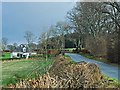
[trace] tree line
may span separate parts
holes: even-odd
[[[42,46],[44,47],[46,39],[48,44],[49,45],[53,48],[57,49],[57,48],[61,49],[65,48],[66,45],[68,45],[68,42],[72,41],[70,42],[74,45],[72,46],[80,49],[84,48],[88,50],[95,56],[100,56],[105,58],[112,62],[118,63],[118,62],[120,58],[120,2],[77,2],[73,9],[68,12],[67,15],[69,22],[60,22],[56,23],[56,25],[50,27],[50,28],[47,33],[48,34],[44,33],[42,34],[42,38],[40,38],[40,43],[41,41],[43,45]],[[48,39],[44,38],[46,37],[50,39]],[[66,42],[67,41],[67,44]]]

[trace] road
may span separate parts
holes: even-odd
[[[78,54],[68,53],[66,53],[66,55],[70,56],[73,61],[78,62],[84,61],[90,63],[96,63],[100,68],[102,73],[112,78],[116,78],[116,79],[120,80],[120,68],[116,67],[118,66],[114,66],[104,63],[105,62],[96,61],[92,59],[87,58]],[[118,79],[118,77],[119,77],[119,78]]]

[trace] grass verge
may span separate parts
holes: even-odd
[[[109,77],[106,75],[102,74],[104,79],[107,81],[111,81],[111,82],[108,86],[108,88],[115,87],[116,89],[116,87],[120,88],[120,81],[114,78]],[[65,55],[63,56],[70,59],[69,60],[71,61],[71,63],[75,64],[77,63],[73,61],[70,57],[71,56]],[[94,59],[93,56],[92,56],[85,54],[83,55],[86,57],[92,59]],[[99,61],[99,60],[98,59],[98,61]]]
[[[10,84],[15,84],[21,80],[24,79],[30,79],[37,78],[38,76],[46,73],[50,65],[52,64],[53,60],[47,60],[46,62],[45,58],[40,58],[42,59],[34,60],[24,60],[16,61],[6,62],[2,63],[2,78],[1,82],[2,80],[2,85],[0,86],[4,87],[8,86]]]
[[[111,63],[106,59],[100,59],[88,54],[86,54],[80,53],[80,55],[84,56],[84,57],[98,61],[106,63],[111,65],[114,66],[120,67],[120,65],[119,65],[115,63]]]
[[[104,79],[105,79],[112,82],[108,87],[108,88],[114,86],[120,88],[120,81],[114,78],[111,78],[105,75],[103,75]]]

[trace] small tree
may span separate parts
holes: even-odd
[[[65,22],[57,22],[56,26],[57,32],[59,39],[59,44],[61,44],[61,49],[64,49],[65,47],[65,34],[67,34],[69,27],[69,25]]]
[[[35,41],[35,37],[34,34],[30,31],[26,31],[25,34],[24,38],[26,39],[28,46],[29,51],[31,51],[32,48],[30,44],[33,43],[34,39]]]
[[[7,38],[3,37],[2,40],[2,50],[5,50],[7,48],[8,40]]]

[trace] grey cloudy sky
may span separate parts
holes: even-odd
[[[25,31],[29,30],[30,31],[34,33],[37,37],[43,32],[47,30],[47,29],[50,25],[54,25],[56,22],[61,21],[65,21],[66,19],[66,15],[68,11],[72,9],[75,3],[73,2],[3,2],[2,5],[2,36],[8,38],[8,42],[11,43],[12,43],[16,42],[20,44],[25,42],[24,35]]]

